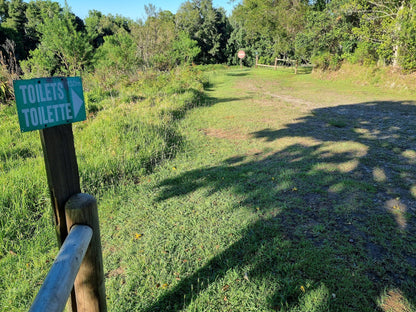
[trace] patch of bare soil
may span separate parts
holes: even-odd
[[[287,95],[282,95],[274,94],[269,92],[265,92],[264,95],[268,95],[269,96],[289,103],[306,105],[308,107],[312,106],[313,104],[312,102],[297,98]]]
[[[289,104],[294,105],[300,108],[299,112],[305,112],[310,110],[317,106],[317,104],[307,100],[297,97],[290,95],[291,91],[291,87],[284,87],[280,86],[278,82],[262,81],[260,82],[252,80],[245,80],[237,83],[236,87],[245,91],[251,94],[256,94],[259,98],[254,101],[261,106],[275,106],[279,103],[284,102]]]
[[[401,292],[397,290],[390,290],[387,294],[386,298],[381,306],[382,311],[387,312],[408,312],[412,311],[410,307],[406,304],[406,300],[405,299]]]
[[[117,269],[109,271],[106,275],[107,279],[109,277],[116,277],[122,275],[124,275],[125,272],[123,268],[122,267],[118,267]]]
[[[222,129],[209,128],[207,129],[202,129],[202,132],[206,135],[212,137],[223,139],[234,140],[247,140],[249,137],[249,135],[241,133],[236,130],[229,131]]]

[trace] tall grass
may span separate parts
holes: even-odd
[[[93,76],[84,78],[88,112],[88,120],[73,125],[76,149],[83,191],[99,196],[108,188],[129,181],[137,182],[158,163],[173,156],[182,147],[181,139],[176,130],[176,122],[185,114],[186,110],[200,102],[203,89],[203,82],[201,72],[193,69],[178,69],[169,73],[151,72],[143,73],[129,82],[123,81],[113,90],[106,90],[95,83]],[[0,108],[0,117],[2,121],[0,125],[0,207],[0,311],[19,311],[27,309],[56,253],[56,249],[47,184],[39,135],[35,132],[21,134],[19,130],[17,115],[14,107],[5,106]]]

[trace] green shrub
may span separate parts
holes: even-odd
[[[416,57],[415,59],[416,51],[416,13],[412,10],[407,9],[402,15],[406,17],[403,21],[402,28],[400,33],[400,37],[401,45],[399,49],[399,62],[401,66],[405,72],[412,72],[416,71]]]
[[[342,64],[343,58],[338,55],[332,54],[328,52],[325,52],[320,54],[313,57],[312,57],[311,61],[314,67],[314,68],[322,70],[336,70],[340,68]]]
[[[155,164],[175,154],[181,145],[180,140],[175,130],[175,121],[183,116],[184,112],[199,102],[203,89],[203,83],[200,72],[191,68],[179,68],[168,72],[160,72],[154,71],[142,72],[135,82],[122,85],[119,89],[117,95],[110,100],[107,93],[103,93],[100,88],[90,90],[87,95],[89,111],[95,113],[95,117],[88,121],[87,125],[78,125],[79,131],[76,135],[77,149],[80,161],[80,173],[85,190],[92,193],[100,192],[100,189],[126,179],[138,179],[153,168]]]
[[[366,42],[359,42],[354,52],[347,57],[348,62],[352,63],[353,64],[357,64],[369,66],[374,65],[377,63],[378,56],[375,48],[373,45]]]

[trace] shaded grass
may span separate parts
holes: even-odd
[[[415,261],[414,215],[413,176],[414,143],[413,139],[414,102],[391,97],[392,93],[384,94],[376,89],[367,89],[365,97],[347,94],[348,84],[337,94],[338,82],[323,89],[320,81],[314,82],[310,76],[296,77],[285,72],[243,71],[212,74],[209,96],[211,105],[195,109],[180,124],[185,139],[184,151],[132,190],[127,190],[126,203],[115,204],[105,196],[102,205],[115,207],[111,213],[120,225],[117,230],[105,233],[107,240],[117,235],[116,249],[111,249],[111,259],[105,266],[111,272],[108,277],[110,304],[113,310],[164,311],[387,311],[393,304],[414,311]],[[368,101],[373,92],[389,101]],[[315,89],[320,91],[312,96],[304,97]],[[309,84],[312,88],[305,92],[304,84]],[[144,234],[135,240],[135,233]],[[402,295],[392,296],[391,291]]]

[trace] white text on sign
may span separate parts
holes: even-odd
[[[51,77],[47,78],[37,78],[25,80],[13,80],[18,117],[21,131],[24,132],[47,128],[82,121],[86,119],[86,114],[84,98],[83,94],[82,81],[80,77]]]
[[[45,106],[41,106],[36,108],[32,108],[22,109],[21,111],[24,115],[26,127],[42,125],[54,123],[54,122],[65,121],[71,120],[73,118],[72,113],[72,105],[69,103],[65,103],[63,104],[57,104]]]
[[[18,87],[22,93],[23,101],[25,105],[29,103],[33,104],[36,103],[48,102],[52,101],[63,100],[65,96],[63,83],[59,82],[57,83],[51,82],[53,83],[35,84],[22,85]]]

